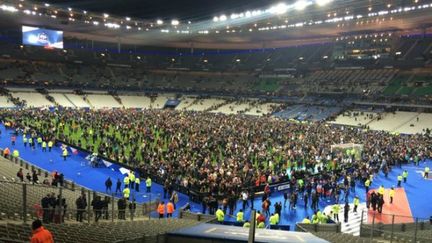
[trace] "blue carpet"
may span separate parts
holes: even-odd
[[[11,130],[6,130],[2,124],[0,128],[2,135],[0,139],[0,148],[9,147],[13,152],[13,149],[18,149],[20,153],[20,157],[29,162],[39,167],[51,172],[55,170],[64,174],[65,178],[92,190],[100,192],[105,192],[104,183],[108,176],[113,180],[114,186],[118,177],[123,181],[123,176],[119,171],[106,168],[93,168],[87,165],[83,166],[86,161],[82,156],[71,155],[65,162],[61,156],[61,149],[58,147],[53,148],[52,152],[44,152],[36,146],[35,150],[30,149],[29,147],[25,148],[22,141],[22,136],[18,136],[16,145],[12,147],[10,139]],[[413,216],[418,217],[429,218],[432,214],[432,205],[425,195],[432,195],[432,180],[424,180],[418,172],[423,170],[425,163],[421,163],[419,167],[408,165],[401,168],[394,168],[386,179],[382,173],[375,178],[370,189],[378,188],[381,184],[388,188],[397,184],[396,179],[397,175],[402,172],[402,169],[406,169],[409,174],[407,183],[403,185],[407,194]],[[305,208],[303,204],[303,200],[299,197],[297,210],[289,210],[288,206],[282,210],[281,220],[280,225],[290,225],[293,230],[295,223],[300,221],[307,216],[312,216],[313,212],[310,207]],[[351,193],[349,197],[349,202],[352,202],[353,198],[356,194],[360,197],[361,202],[365,202],[365,190],[363,185],[356,185],[356,193]],[[145,194],[145,184],[142,180],[140,191],[142,193],[136,193],[135,197],[140,203],[149,201],[149,195]],[[152,199],[163,196],[163,187],[153,182],[151,195]],[[283,205],[283,197],[282,193],[274,193],[271,197],[272,204],[271,212],[274,211],[273,203],[281,201]],[[179,193],[179,207],[183,206],[190,201],[186,195]],[[319,206],[322,211],[326,206],[335,203],[331,200],[320,200]],[[192,212],[201,212],[201,205],[190,202]],[[255,209],[261,210],[261,198],[257,197],[254,202]],[[248,220],[250,213],[250,209],[246,209],[244,218]],[[235,221],[234,217],[226,216],[226,221]],[[237,209],[242,208],[241,201],[237,205]],[[178,217],[178,209],[173,215]],[[432,167],[432,162],[428,161],[429,166]],[[152,216],[157,216],[154,212]]]

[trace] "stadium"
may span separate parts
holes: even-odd
[[[0,0],[0,242],[16,243],[69,242],[161,243],[218,242],[324,243],[329,242],[421,243],[432,242],[432,176],[430,172],[432,160],[432,0],[387,0],[377,1],[345,0],[227,1],[194,0],[120,1]]]

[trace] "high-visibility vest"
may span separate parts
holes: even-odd
[[[52,147],[53,146],[53,142],[51,141],[48,142],[48,147]]]
[[[277,223],[275,216],[273,215],[272,217],[271,215],[269,219],[270,225],[276,225]]]
[[[38,143],[42,143],[42,138],[40,137],[38,137],[37,140]]]
[[[402,174],[403,178],[407,178],[408,174],[407,170],[406,172],[405,170]]]
[[[216,216],[218,221],[221,222],[224,220],[224,212],[220,209],[219,208],[216,212]]]
[[[66,148],[64,150],[63,148],[63,153],[62,153],[65,158],[68,154],[68,152]]]
[[[167,213],[171,213],[171,215],[174,211],[174,207],[173,203],[169,202],[168,204],[167,202]]]
[[[46,148],[47,145],[45,141],[42,142],[42,147],[45,148]]]
[[[129,177],[126,176],[124,179],[124,183],[125,185],[129,185],[130,180]]]
[[[151,183],[152,184],[151,178],[147,178],[146,183],[146,187],[151,187]]]
[[[311,223],[310,219],[306,218],[304,219],[303,219],[302,223],[305,224],[310,224]]]
[[[359,198],[354,198],[354,200],[353,204],[356,206],[358,206],[360,201]]]
[[[257,227],[258,228],[263,228],[261,229],[265,228],[265,223],[264,222],[260,222]]]
[[[28,139],[28,143],[31,144],[33,143],[33,139],[31,137]]]
[[[403,179],[401,175],[400,174],[397,178],[398,181],[402,181],[402,179]]]
[[[238,212],[236,216],[237,222],[243,222],[244,220],[243,221],[244,213],[242,212]]]
[[[384,187],[381,186],[378,190],[378,193],[381,195],[383,195],[385,190],[384,191]]]
[[[431,170],[430,169],[429,167],[425,167],[424,171],[427,173]]]
[[[159,204],[158,208],[157,209],[158,213],[160,214],[164,214],[165,212],[165,208],[164,204]]]
[[[27,143],[28,140],[27,137],[24,136],[23,138],[23,142],[26,143]]]
[[[19,156],[19,151],[15,149],[13,152],[13,154],[12,154],[14,158],[18,158]]]
[[[249,222],[245,222],[243,225],[244,228],[250,228],[250,223]]]
[[[340,209],[340,208],[339,204],[335,204],[334,206],[333,204],[332,210],[333,208],[333,213],[336,214],[338,214]]]
[[[276,213],[274,215],[277,225],[279,223],[280,219],[279,215],[280,214]]]
[[[130,192],[129,188],[125,188],[123,191],[123,194],[124,198],[129,198]]]
[[[391,189],[389,193],[390,198],[391,197],[394,197],[395,193],[395,190],[393,189]]]
[[[138,184],[139,186],[140,182],[140,179],[137,177],[135,180],[135,184]]]
[[[131,182],[135,182],[135,175],[132,173],[130,173],[129,176],[129,178]]]
[[[368,187],[369,187],[371,182],[370,181],[368,178],[365,182],[365,186]]]

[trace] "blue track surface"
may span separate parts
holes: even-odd
[[[78,184],[96,191],[105,192],[105,188],[104,183],[108,176],[112,178],[114,186],[118,177],[123,181],[123,176],[118,170],[114,170],[107,168],[93,168],[87,165],[85,159],[81,156],[71,155],[65,162],[61,156],[61,150],[59,147],[53,148],[52,152],[42,152],[41,148],[36,147],[35,151],[28,147],[25,148],[22,141],[22,136],[18,136],[16,144],[13,148],[10,139],[11,130],[6,130],[2,124],[0,127],[2,134],[0,141],[0,148],[9,147],[13,152],[13,149],[18,149],[20,153],[20,157],[29,162],[48,171],[53,171],[55,170],[64,174],[66,179],[73,181]],[[432,214],[432,204],[427,196],[432,195],[432,180],[424,180],[419,172],[423,170],[425,163],[421,163],[419,167],[408,165],[403,167],[409,174],[407,183],[403,185],[406,191],[412,214],[415,217],[429,218]],[[287,207],[282,210],[281,220],[280,224],[285,225],[290,225],[292,229],[296,222],[300,221],[307,216],[312,216],[313,212],[310,207],[306,208],[303,205],[303,200],[299,198],[297,209],[290,211]],[[384,178],[383,174],[379,174],[374,180],[370,189],[377,188],[383,184],[387,189],[396,184],[396,176],[403,171],[399,168],[394,168],[390,173],[388,178]],[[141,182],[140,193],[134,194],[138,202],[145,202],[149,200],[149,195],[145,194],[145,183]],[[356,194],[359,195],[361,202],[365,202],[365,191],[363,185],[356,185],[356,193],[351,193],[349,197],[350,203]],[[163,187],[153,182],[152,189],[152,198],[160,197],[163,193]],[[283,205],[283,195],[280,193],[274,193],[271,197],[272,204],[281,201]],[[179,208],[190,201],[187,196],[179,193]],[[319,206],[321,210],[326,206],[335,202],[328,200],[320,200]],[[191,203],[191,208],[193,212],[201,212],[201,205],[195,203]],[[257,197],[254,202],[255,208],[261,211],[261,198]],[[248,220],[250,213],[250,209],[247,209],[244,218]],[[226,220],[235,222],[235,218],[226,216]],[[237,205],[237,209],[241,208],[240,201]],[[178,216],[178,209],[173,215]],[[432,162],[428,161],[429,166],[432,167]],[[274,211],[273,205],[270,211]]]

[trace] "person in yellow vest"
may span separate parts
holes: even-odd
[[[319,222],[319,218],[315,212],[312,218],[312,223],[314,224],[318,224]]]
[[[150,193],[151,191],[151,189],[152,181],[150,177],[147,177],[146,181],[146,185],[147,193]]]
[[[306,216],[302,221],[303,224],[311,224],[311,219],[310,221],[309,216]]]
[[[130,189],[126,186],[123,191],[123,197],[127,200],[129,200],[130,193]]]
[[[404,170],[402,174],[403,180],[405,184],[407,181],[408,174],[407,170]]]
[[[250,224],[249,221],[247,221],[243,224],[243,228],[250,228]]]
[[[127,187],[129,187],[130,181],[129,177],[126,175],[124,178],[123,183],[124,181],[124,185],[125,189]]]
[[[16,149],[15,149],[12,154],[13,158],[16,159],[20,156],[18,155],[20,155],[18,150]]]
[[[225,216],[223,211],[220,207],[216,212],[217,221],[222,224],[224,220],[224,216]]]
[[[27,147],[28,137],[27,139],[26,135],[23,135],[23,141],[24,147]]]
[[[380,195],[384,195],[385,190],[383,185],[381,185],[378,190],[378,194]]]
[[[244,217],[243,219],[244,215],[243,211],[244,210],[240,209],[236,216],[236,221],[239,222],[244,222]]]
[[[369,179],[367,179],[364,184],[366,189],[366,193],[368,193],[371,182]]]
[[[334,218],[334,220],[339,222],[339,217],[340,205],[338,204],[334,204],[332,207],[333,214]]]
[[[353,202],[354,206],[353,211],[355,213],[357,213],[357,209],[360,202],[359,197],[356,195],[354,198]]]
[[[390,200],[390,204],[392,204],[394,196],[395,196],[395,192],[394,187],[391,187],[391,189],[389,193]]]
[[[139,192],[140,182],[140,181],[139,177],[136,177],[135,180],[135,191],[138,192]]]
[[[42,143],[42,151],[45,152],[46,152],[47,143],[44,141]]]
[[[403,178],[401,174],[400,173],[397,177],[397,182],[398,180],[397,186],[400,187],[401,187],[401,183]]]
[[[135,176],[133,171],[132,170],[129,174],[130,186],[131,189],[134,189],[135,185]]]
[[[51,152],[53,145],[53,141],[48,141],[48,151]]]
[[[280,218],[279,214],[277,213],[274,214],[274,215],[276,222],[276,224],[279,224]]]
[[[270,218],[269,219],[270,225],[276,225],[277,223],[277,219],[274,214],[271,214]]]
[[[424,169],[424,178],[427,179],[428,179],[430,169],[427,165]]]
[[[43,141],[41,137],[38,137],[37,140],[39,146],[41,146],[42,142]]]
[[[257,228],[264,229],[265,227],[265,223],[264,222],[260,222],[257,227]]]
[[[63,148],[62,156],[63,156],[65,162],[68,155],[68,153],[67,148]]]

